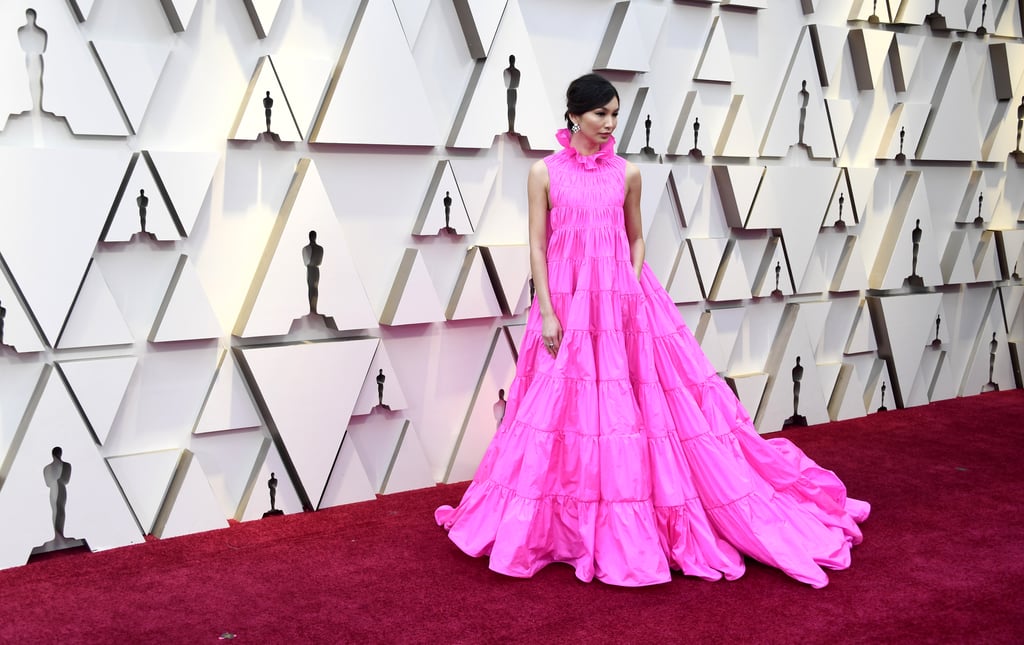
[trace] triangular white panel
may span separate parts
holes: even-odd
[[[864,386],[856,370],[849,363],[844,363],[840,369],[836,383],[829,398],[829,411],[830,419],[834,421],[863,417],[867,412],[863,398]]]
[[[221,327],[197,272],[187,255],[182,253],[149,336],[150,342],[160,342],[216,338],[222,334]]]
[[[232,352],[223,351],[213,380],[193,430],[194,434],[200,434],[237,429],[259,427],[263,422],[257,410]]]
[[[160,0],[168,20],[173,31],[178,32],[184,32],[188,27],[197,4],[198,0]]]
[[[250,491],[250,484],[260,484],[252,481],[253,471],[272,441],[258,430],[246,432],[229,432],[194,436],[190,444],[190,448],[202,466],[214,495],[218,501],[222,515],[227,518],[234,518],[238,516],[245,497]]]
[[[497,317],[502,315],[499,304],[479,247],[473,247],[468,249],[456,283],[446,309],[446,319],[451,320]]]
[[[748,299],[752,296],[750,276],[742,253],[739,244],[734,243],[729,245],[709,293],[709,300],[723,301]]]
[[[643,217],[645,231],[644,235],[646,245],[645,260],[661,284],[668,284],[671,280],[673,269],[678,265],[680,249],[684,246],[685,236],[679,215],[676,211],[674,200],[668,197],[668,191],[654,189],[648,191],[665,197],[662,206],[645,211]]]
[[[25,564],[34,547],[40,546],[54,538],[50,494],[62,488],[58,483],[48,486],[44,468],[49,466],[70,476],[64,488],[66,495],[64,537],[84,539],[92,550],[102,550],[143,541],[133,516],[62,381],[51,369],[39,398],[28,412],[30,419],[24,429],[23,438],[0,490],[0,516],[17,519],[17,530],[0,531],[0,568]],[[65,464],[70,464],[70,472],[54,460],[54,447],[60,447],[59,459]]]
[[[291,108],[287,91],[277,73],[272,60],[269,56],[263,56],[258,62],[244,96],[235,122],[229,134],[229,139],[238,140],[256,140],[267,135],[268,131],[276,135],[279,141],[291,142],[304,140]],[[270,109],[269,126],[267,113]]]
[[[93,45],[134,131],[138,132],[171,50],[170,44],[164,41],[131,43],[126,41],[93,41]]]
[[[912,391],[925,348],[929,345],[934,335],[934,321],[940,309],[942,296],[938,293],[881,297],[876,300],[880,309],[888,338],[888,345],[878,349],[883,356],[891,356],[897,382],[889,385],[898,386],[904,396],[909,396]]]
[[[964,90],[972,87],[974,83],[966,52],[962,52],[961,43],[957,43],[950,48],[946,65],[953,65],[948,75],[940,78],[932,100],[933,110],[926,133],[918,147],[916,159],[973,161],[981,158],[981,141],[978,118],[979,107],[973,92]]]
[[[352,416],[370,414],[380,402],[380,395],[383,394],[383,405],[387,406],[389,411],[394,411],[406,409],[408,405],[398,378],[383,342],[381,342],[376,350],[352,413]],[[377,388],[382,385],[382,392]]]
[[[623,1],[615,4],[604,38],[593,67],[596,70],[609,70],[639,72],[650,72],[651,61],[661,28],[665,19],[666,9],[657,5]]]
[[[908,171],[905,176],[888,220],[870,276],[870,287],[878,289],[898,288],[902,286],[905,279],[915,273],[914,264],[914,236],[920,234],[920,241],[917,245],[917,260],[916,275],[921,277],[926,285],[940,284],[942,277],[936,246],[938,237],[931,221],[932,212],[926,192],[920,184],[918,171]]]
[[[818,23],[815,27],[818,35],[817,43],[819,47],[821,66],[825,72],[827,80],[830,86],[838,80],[838,74],[843,73],[844,52],[846,48],[846,42],[848,30],[846,26],[839,26],[822,23]]]
[[[700,289],[700,278],[697,273],[697,269],[693,259],[693,255],[688,244],[680,245],[675,265],[665,287],[674,303],[691,302],[701,301],[704,297]]]
[[[453,0],[472,58],[477,59],[482,59],[487,57],[497,32],[498,27],[507,4],[507,0]]]
[[[387,494],[429,487],[435,484],[430,465],[419,437],[411,421],[407,421],[402,431],[395,454],[380,492]]]
[[[1002,10],[995,15],[993,19],[995,26],[994,33],[1000,36],[1018,39],[1024,37],[1024,31],[1022,31],[1021,8],[1019,3],[1007,0],[1003,5]]]
[[[514,69],[518,71],[519,81],[515,97],[513,130],[528,139],[530,148],[534,150],[554,150],[558,147],[553,133],[563,122],[556,117],[543,82],[545,77],[541,63],[536,59],[529,34],[517,2],[513,0],[508,5],[488,57],[475,72],[476,82],[470,84],[446,145],[457,148],[491,148],[495,135],[509,131],[509,98],[506,76],[512,76],[510,57],[514,57]],[[406,96],[402,101],[403,106],[409,100]]]
[[[899,74],[904,88],[910,87],[919,64],[927,37],[919,35],[906,33],[894,33],[895,51],[891,51],[890,62],[895,68],[894,72]]]
[[[310,137],[311,141],[333,143],[434,146],[440,143],[440,136],[428,97],[393,2],[364,1],[352,27],[355,32],[347,46]],[[416,109],[410,110],[409,105],[417,105]],[[382,51],[389,53],[381,57]]]
[[[224,512],[211,487],[210,482],[199,461],[191,452],[185,451],[178,466],[178,470],[152,532],[158,537],[167,538],[228,527]]]
[[[410,48],[414,46],[425,19],[431,0],[394,0],[395,8],[398,13],[402,27],[406,37],[406,40]]]
[[[157,516],[162,505],[181,457],[181,449],[168,449],[150,452],[110,457],[107,461],[144,532],[148,534],[152,532]]]
[[[416,235],[435,235],[446,232],[464,235],[472,233],[474,226],[463,199],[461,191],[450,162],[439,161],[412,232]]]
[[[855,354],[875,351],[877,347],[871,322],[870,313],[866,306],[862,303],[859,308],[854,321],[853,327],[848,338],[844,352],[846,354]]]
[[[137,356],[119,356],[105,358],[62,361],[58,362],[58,367],[66,379],[74,397],[85,416],[96,437],[101,444],[105,443],[135,370],[138,360]]]
[[[714,148],[714,154],[719,156],[738,157],[749,157],[755,155],[757,148],[757,138],[754,132],[749,110],[754,109],[744,95],[733,95],[726,118]]]
[[[22,353],[42,351],[44,347],[26,310],[22,307],[15,291],[2,271],[0,273],[0,305],[3,309],[3,332],[0,336],[0,348],[4,345],[11,347],[16,351]]]
[[[760,152],[762,156],[784,157],[794,145],[801,142],[810,148],[807,155],[819,158],[830,158],[836,156],[823,94],[819,79],[809,31],[805,28],[790,62],[789,68],[780,87],[761,145]]]
[[[409,421],[399,414],[379,414],[375,415],[353,416],[345,434],[346,440],[353,442],[360,461],[374,490],[380,493],[387,478],[388,473],[394,461],[402,434]]]
[[[410,324],[419,324],[445,321],[444,309],[438,297],[431,278],[422,257],[417,249],[407,248],[405,252],[384,308],[380,321],[382,325],[394,326]]]
[[[694,260],[704,293],[710,298],[715,279],[723,262],[729,241],[725,238],[699,239],[690,237],[687,241],[693,254]]]
[[[749,415],[755,414],[761,402],[761,398],[764,392],[769,376],[767,373],[752,373],[754,374],[733,375],[727,377],[727,381],[734,389],[740,402]]]
[[[471,479],[506,411],[508,398],[515,373],[515,360],[500,328],[493,338],[483,370],[473,395],[472,401],[455,441],[445,477],[445,482],[456,482]],[[502,404],[500,390],[504,390],[505,398]]]
[[[867,262],[862,251],[862,239],[855,235],[847,235],[842,255],[837,265],[829,288],[830,292],[839,292],[860,291],[868,288]]]
[[[876,156],[880,159],[895,159],[901,150],[901,140],[900,133],[903,132],[902,145],[902,151],[907,159],[914,159],[928,119],[931,109],[930,103],[898,103],[894,107],[886,126],[883,131]]]
[[[826,400],[819,385],[822,380],[815,363],[813,348],[803,325],[797,319],[790,333],[780,333],[775,339],[767,366],[772,375],[768,382],[761,407],[756,416],[758,431],[763,433],[782,429],[786,420],[796,414],[805,417],[808,425],[828,422],[829,418]],[[797,373],[802,371],[800,381],[796,381]]]
[[[318,268],[319,276],[317,314],[330,318],[338,330],[377,328],[377,317],[370,305],[350,252],[345,234],[340,225],[316,167],[308,158],[299,161],[291,187],[276,221],[238,323],[235,333],[246,337],[286,334],[295,320],[310,314],[309,286],[310,272],[306,264],[307,249],[312,248],[311,234],[315,234],[315,244],[322,248],[322,263]]]
[[[178,220],[182,226],[186,236],[190,234],[205,200],[215,171],[220,161],[221,155],[217,152],[177,151],[149,151],[143,155],[148,154],[156,169],[156,173],[167,192]]]
[[[858,89],[863,90],[879,89],[884,87],[883,82],[890,58],[893,36],[891,32],[874,29],[856,29],[849,32],[848,41],[851,60],[853,66]]]
[[[479,159],[468,158],[464,159],[448,159],[454,174],[458,179],[459,190],[469,217],[472,229],[476,229],[494,187],[500,166],[489,159]]]
[[[704,49],[694,75],[694,80],[726,83],[730,83],[736,80],[731,60],[730,49],[725,29],[720,20],[721,16],[715,16]]]
[[[258,38],[265,38],[269,35],[272,26],[280,8],[281,0],[244,0],[245,5]]]
[[[367,473],[360,460],[354,441],[347,437],[342,443],[329,480],[323,492],[323,496],[316,509],[320,509],[375,499],[376,491]]]
[[[746,226],[748,219],[761,186],[762,180],[765,174],[765,168],[758,166],[714,166],[713,171],[718,192],[727,221],[731,227],[738,228]]]
[[[701,313],[699,320],[693,330],[694,337],[698,342],[704,354],[716,369],[724,369],[728,363],[730,351],[729,341],[721,331],[717,323],[717,317],[709,310]],[[751,410],[757,410],[755,405]]]
[[[669,188],[668,183],[669,175],[672,170],[672,166],[658,163],[637,163],[636,166],[641,174],[643,189],[641,195],[640,211],[642,215],[643,231],[644,238],[648,237],[651,225],[659,212],[660,207]],[[678,213],[672,208],[672,215],[678,217]]]
[[[45,364],[36,362],[11,362],[4,364],[0,372],[0,455],[8,456],[11,443],[16,436],[31,398],[37,387],[42,385],[41,378],[44,374]]]
[[[974,282],[975,274],[973,263],[973,256],[969,238],[965,230],[955,230],[950,233],[945,250],[941,259],[941,266],[944,284],[962,284]]]
[[[333,462],[379,340],[371,338],[350,341],[322,342],[243,349],[242,354],[258,385],[261,396],[271,417],[267,421],[279,441],[278,448],[286,451],[297,472],[310,504],[315,508],[323,493]]]
[[[155,239],[166,241],[182,239],[168,205],[165,201],[158,181],[140,154],[129,163],[127,175],[122,185],[123,191],[118,193],[101,240],[107,242],[128,242],[143,230]],[[145,209],[145,222],[143,222],[143,209]]]
[[[974,252],[974,278],[976,282],[995,281],[1002,279],[997,254],[995,235],[993,231],[984,231],[981,235]]]
[[[121,181],[128,153],[122,150],[77,149],[64,147],[59,149],[0,148],[0,192],[4,197],[4,208],[0,210],[0,252],[46,337],[55,342],[87,269],[110,205],[110,194]],[[32,213],[30,220],[25,218],[24,213]],[[45,226],[31,225],[45,221]]]

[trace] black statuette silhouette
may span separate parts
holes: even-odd
[[[905,127],[901,126],[899,134],[900,144],[899,151],[895,158],[895,160],[899,162],[903,162],[906,160],[906,156],[904,152],[905,134],[906,136]]]
[[[983,193],[979,193],[978,202],[978,212],[973,222],[976,227],[984,226],[984,220],[982,216],[982,209],[983,205],[984,197]]]
[[[257,141],[271,141],[277,143],[281,142],[280,136],[271,130],[271,122],[274,100],[271,96],[270,91],[266,91],[265,96],[262,100],[264,111],[266,128],[264,132],[260,133],[257,137]]]
[[[940,347],[942,343],[939,337],[939,333],[941,321],[941,314],[936,316],[935,325],[935,337],[931,343],[931,346],[934,348]]]
[[[928,23],[932,30],[939,31],[949,31],[945,18],[939,11],[939,0],[935,0],[934,11],[926,16],[925,17],[926,22]]]
[[[877,0],[873,0],[872,13],[868,19],[869,24],[880,24],[880,19],[877,13]]]
[[[782,298],[784,294],[780,289],[781,264],[778,260],[774,269],[775,275],[775,286],[774,290],[770,294],[772,298]]]
[[[645,146],[641,150],[641,154],[652,155],[656,153],[650,144],[650,140],[652,121],[649,114],[646,117],[644,124],[645,128]]]
[[[807,81],[803,80],[801,84],[801,88],[798,94],[800,102],[799,113],[798,136],[798,146],[808,147],[804,140],[807,110],[809,99],[809,93],[807,90]]]
[[[999,344],[996,337],[998,335],[993,331],[991,340],[989,344],[989,358],[988,381],[983,387],[981,392],[988,392],[999,391],[1000,387],[994,380],[994,370],[997,352]]]
[[[791,376],[793,384],[793,415],[784,421],[783,426],[807,426],[807,421],[805,416],[798,414],[801,385],[804,372],[804,368],[801,364],[801,358],[797,355],[794,367],[791,369]]]
[[[516,134],[515,126],[516,110],[518,95],[518,90],[521,78],[521,71],[515,67],[515,55],[509,55],[509,65],[503,72],[503,77],[506,88],[507,116],[508,120],[508,127],[507,134]]]
[[[695,117],[693,125],[693,135],[694,143],[693,147],[688,154],[695,159],[702,159],[704,156],[698,145],[699,133],[701,125],[698,118]]]
[[[885,405],[886,384],[883,380],[881,387],[881,394],[880,407],[876,410],[879,412],[885,411],[888,409]]]
[[[916,288],[923,288],[925,285],[922,277],[917,274],[917,270],[920,245],[922,238],[922,230],[920,226],[920,219],[917,219],[912,234],[912,273],[904,281],[904,286]]]
[[[146,233],[146,227],[147,211],[149,199],[145,194],[144,189],[140,189],[136,201],[138,209],[140,222],[140,230],[142,233]]]
[[[838,202],[838,216],[834,226],[837,230],[843,230],[846,228],[846,224],[843,218],[843,212],[845,201],[844,193],[841,192]]]
[[[1021,143],[1022,131],[1024,131],[1024,97],[1022,97],[1016,111],[1017,119],[1016,142],[1016,147],[1011,153],[1011,155],[1018,164],[1024,163],[1024,151],[1021,151]]]
[[[375,379],[377,387],[378,397],[378,407],[386,410],[390,410],[390,406],[384,404],[383,399],[384,387],[386,379],[383,369],[379,369],[378,375],[376,375]]]
[[[1019,263],[1015,262],[1013,272],[1011,276],[1012,280],[1021,280],[1021,276],[1018,273],[1018,264]],[[2,319],[0,319],[0,332],[2,332]],[[2,342],[2,335],[0,335],[0,342]]]
[[[984,25],[988,6],[987,0],[982,3],[981,14],[981,18],[979,26],[975,32],[979,37],[984,36],[988,33]]]
[[[450,224],[451,208],[453,201],[449,191],[445,191],[445,195],[442,200],[444,211],[445,224],[442,232],[453,234],[457,234],[456,229],[452,228]]]
[[[320,272],[320,266],[323,262],[324,252],[323,247],[316,242],[317,234],[315,230],[309,231],[309,244],[302,248],[302,259],[307,268],[307,289],[309,309],[309,314],[314,315],[318,313],[317,307],[318,303]]]
[[[276,508],[276,495],[278,484],[278,480],[273,472],[272,472],[267,482],[270,502],[270,509],[262,515],[263,518],[282,515],[284,514],[282,510]]]

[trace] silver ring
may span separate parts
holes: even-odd
[[[546,345],[550,348],[554,347],[554,343],[549,343]]]

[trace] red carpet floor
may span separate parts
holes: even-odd
[[[854,549],[852,569],[830,573],[830,586],[816,591],[753,561],[740,581],[711,583],[678,575],[671,583],[636,590],[577,582],[568,566],[552,565],[530,580],[511,579],[489,572],[485,561],[461,555],[431,521],[435,506],[457,501],[466,485],[444,486],[383,497],[379,501],[237,525],[227,529],[102,552],[63,555],[0,572],[0,643],[213,643],[223,636],[250,643],[568,643],[1024,643],[1024,392],[1018,390],[971,397],[784,433],[814,458],[846,480],[850,494],[873,503],[872,517],[863,525],[865,542]]]

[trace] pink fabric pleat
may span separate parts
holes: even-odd
[[[709,362],[663,287],[645,264],[639,281],[633,272],[624,225],[625,161],[614,154],[611,140],[594,156],[579,155],[560,131],[563,149],[545,159],[550,178],[547,255],[549,291],[564,333],[557,357],[552,358],[542,345],[540,313],[535,303],[529,312],[514,379],[509,388],[505,416],[459,506],[438,508],[434,517],[457,546],[471,556],[489,556],[490,569],[510,576],[529,577],[551,562],[570,563],[579,578],[633,587],[669,581],[671,568],[708,580],[739,578],[744,572],[743,555],[750,556],[816,588],[829,582],[822,568],[842,569],[850,566],[850,547],[862,540],[857,524],[867,518],[870,505],[847,497],[845,487],[835,474],[818,466],[789,440],[761,439],[745,410]]]

